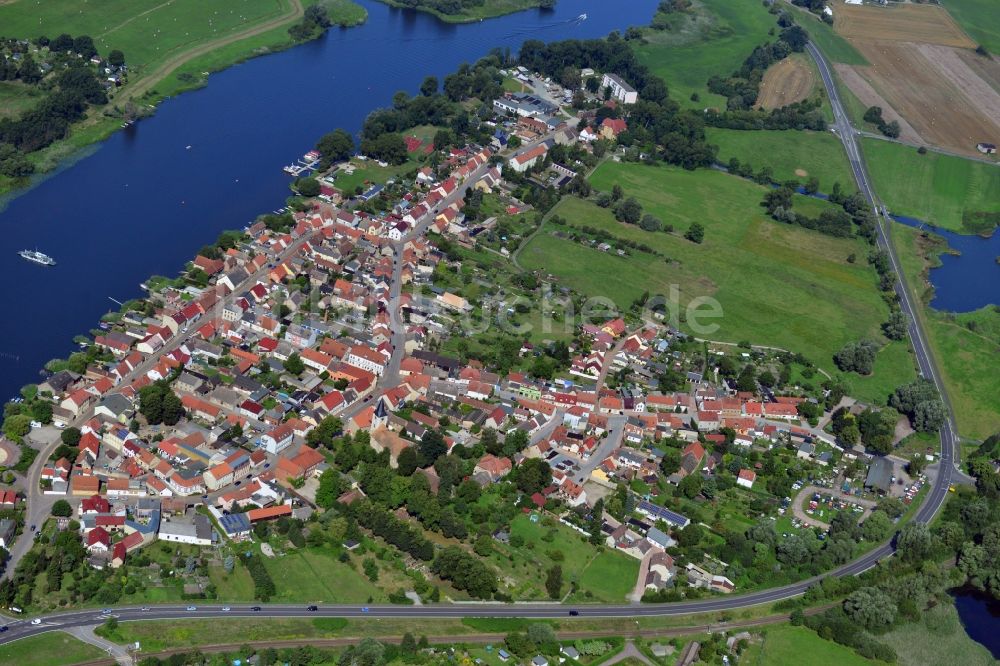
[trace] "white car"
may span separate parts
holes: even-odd
[[[41,620],[40,618],[36,618],[32,620],[31,619],[31,624],[34,625],[39,625],[41,624]]]

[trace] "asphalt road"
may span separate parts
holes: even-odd
[[[396,606],[320,605],[317,611],[308,611],[305,604],[294,605],[260,604],[262,611],[251,611],[252,605],[232,605],[230,611],[222,611],[223,605],[197,605],[196,610],[188,611],[186,606],[152,606],[146,612],[135,606],[112,609],[119,621],[197,618],[248,617],[394,617],[447,618],[483,616],[541,618],[565,617],[575,610],[582,617],[617,617],[672,616],[703,612],[727,611],[782,600],[802,594],[817,581],[829,575],[840,577],[859,574],[875,565],[878,561],[893,554],[894,548],[890,542],[826,574],[781,587],[747,594],[722,596],[701,600],[664,604],[570,606],[555,604],[449,604],[414,606]],[[885,230],[889,223],[870,183],[854,130],[841,104],[828,63],[811,43],[806,48],[816,62],[834,110],[834,128],[844,144],[858,186],[879,213],[878,245],[888,252],[897,275],[902,276],[898,260]],[[941,460],[940,471],[930,493],[913,518],[920,522],[929,522],[943,505],[956,470],[956,436],[950,413],[941,433]],[[0,635],[0,644],[49,631],[98,624],[104,620],[99,611],[91,610],[48,614],[36,626],[26,619],[8,623],[9,630]],[[911,320],[909,331],[921,374],[933,380],[944,397],[944,387],[933,364],[908,291],[900,281],[896,288],[901,307]],[[398,272],[394,272],[392,301],[398,303],[399,287]],[[394,358],[402,354],[400,340],[395,340]],[[398,309],[394,308],[393,324],[397,324]]]

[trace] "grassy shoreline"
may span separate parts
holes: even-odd
[[[409,9],[430,14],[444,22],[456,24],[469,23],[502,16],[530,9],[541,7],[541,0],[487,0],[483,6],[471,8],[469,12],[457,14],[447,14],[430,7],[411,7],[397,0],[377,0],[396,9]]]
[[[992,371],[996,354],[1000,352],[1000,309],[990,305],[973,312],[955,314],[935,311],[929,305],[934,293],[928,278],[928,271],[940,263],[939,255],[950,250],[944,239],[930,232],[922,232],[902,224],[894,224],[890,240],[895,245],[908,288],[921,305],[917,312],[927,332],[934,361],[948,389],[950,402],[955,414],[957,428],[962,438],[984,439],[1000,429],[1000,398],[993,389],[995,375]]]
[[[157,79],[138,77],[122,90],[116,98],[103,109],[92,109],[87,118],[71,127],[69,136],[27,156],[37,170],[31,177],[16,179],[0,176],[0,213],[9,201],[90,154],[87,150],[108,138],[122,127],[123,116],[122,107],[126,101],[133,101],[142,111],[141,118],[153,115],[157,106],[167,98],[206,86],[209,75],[258,56],[276,53],[303,43],[295,40],[288,34],[288,28],[301,19],[301,10],[287,15],[283,21],[265,30],[233,39],[242,33],[231,34],[218,40],[218,46],[185,60],[187,54],[201,50],[216,42],[203,42],[176,56],[182,61]],[[367,10],[350,0],[296,0],[292,7],[306,7],[317,4],[326,4],[333,26],[329,29],[352,27],[367,21]],[[244,32],[251,32],[268,23],[266,19],[258,25],[249,25]],[[312,37],[320,38],[325,32]]]

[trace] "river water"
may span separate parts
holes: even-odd
[[[933,227],[915,219],[901,216],[893,216],[894,220],[904,225],[927,230],[943,237],[950,247],[960,254],[945,253],[940,256],[941,263],[939,267],[931,269],[929,279],[936,290],[930,305],[937,310],[962,313],[973,311],[989,305],[1000,305],[1000,231],[986,238],[976,235],[965,235]]]
[[[72,337],[95,327],[101,315],[117,307],[110,299],[124,300],[141,295],[139,284],[151,274],[175,275],[202,245],[212,242],[222,230],[242,228],[258,214],[280,207],[288,194],[289,177],[280,170],[310,149],[321,134],[339,126],[356,133],[370,110],[391,104],[392,95],[401,89],[414,93],[427,74],[443,78],[464,62],[473,62],[494,47],[509,47],[514,53],[526,39],[553,40],[602,37],[611,31],[649,23],[658,0],[561,0],[554,11],[533,10],[472,24],[448,25],[427,14],[391,8],[373,0],[360,0],[370,14],[364,26],[331,30],[324,38],[275,54],[250,60],[211,76],[207,87],[163,102],[154,116],[112,136],[88,156],[13,199],[0,216],[0,276],[5,287],[0,343],[0,402],[15,393],[22,384],[37,381],[44,362],[73,351]],[[57,259],[56,267],[42,267],[18,258],[15,253],[24,248],[41,250]]]

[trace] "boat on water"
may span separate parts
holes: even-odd
[[[49,256],[36,250],[23,250],[18,253],[24,259],[43,265],[50,266],[56,265],[55,260]]]
[[[582,21],[587,20],[588,16],[586,13],[580,14],[577,18],[578,21]]]

